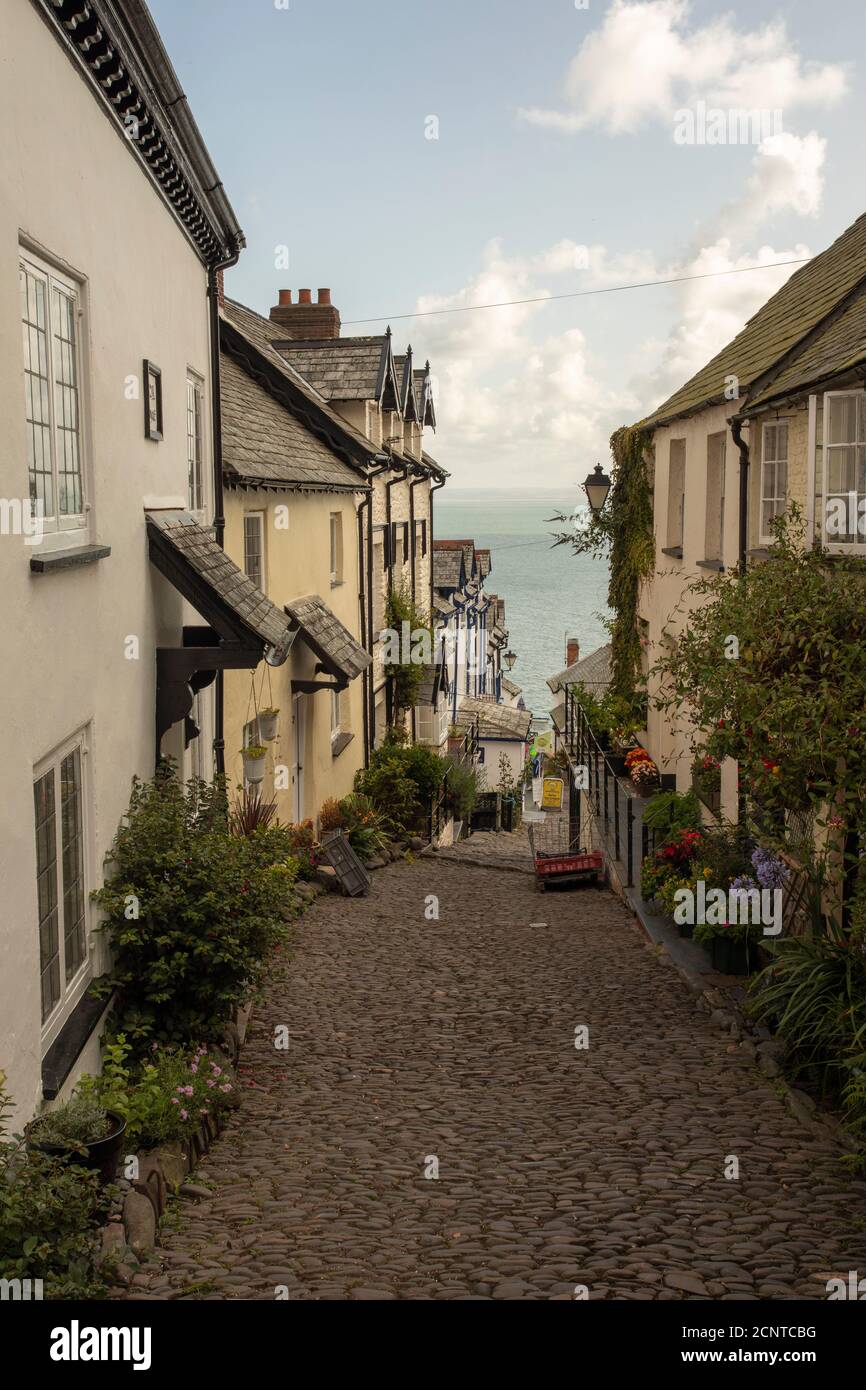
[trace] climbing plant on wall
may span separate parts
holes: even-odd
[[[570,530],[556,533],[555,544],[570,544],[575,554],[590,554],[608,559],[610,568],[608,601],[613,613],[610,627],[612,654],[612,692],[622,700],[637,704],[642,696],[641,648],[637,617],[640,586],[652,573],[654,560],[651,435],[637,426],[626,426],[615,431],[610,441],[613,464],[612,487],[605,507],[600,514],[592,514],[573,524]],[[571,523],[572,518],[559,514],[551,520]]]

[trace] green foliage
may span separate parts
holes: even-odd
[[[68,1147],[72,1150],[81,1150],[86,1144],[103,1138],[110,1132],[112,1125],[104,1106],[96,1097],[82,1094],[73,1097],[68,1103],[37,1117],[28,1128],[28,1139],[40,1145],[48,1144]]]
[[[600,700],[577,682],[572,688],[577,702],[583,710],[590,726],[597,737],[604,736],[617,748],[629,747],[636,735],[645,725],[646,709],[641,694],[633,694],[628,697],[614,692],[611,687]]]
[[[242,837],[229,834],[224,819],[224,792],[196,781],[181,787],[170,765],[162,765],[151,783],[134,782],[129,810],[117,833],[109,859],[113,877],[93,895],[105,913],[114,952],[114,967],[101,992],[118,990],[114,1026],[138,1047],[155,1039],[189,1043],[215,1034],[260,983],[271,948],[286,935],[279,914],[289,903],[297,869],[289,832],[279,825]]]
[[[356,773],[355,790],[366,796],[384,819],[381,828],[404,831],[420,825],[431,798],[440,787],[447,763],[428,747],[420,744],[404,745],[397,739],[389,737],[382,747],[372,753],[369,767]]]
[[[426,648],[429,654],[433,652],[433,632],[429,615],[418,607],[406,586],[398,586],[389,596],[386,607],[385,626],[402,635],[404,622],[408,627],[410,638],[410,650],[403,653],[401,641],[401,658],[400,662],[386,665],[385,673],[393,682],[395,712],[394,723],[398,722],[400,715],[416,706],[419,689],[424,675],[424,662],[411,659],[413,646],[418,642],[417,652],[423,640],[417,635],[424,632],[427,636]]]
[[[665,843],[680,830],[701,830],[702,820],[699,802],[694,792],[680,793],[674,790],[657,792],[648,802],[643,811],[643,824]]]
[[[829,1087],[851,1086],[853,1095],[858,1093],[854,1068],[863,1066],[866,1043],[866,958],[863,934],[850,935],[834,930],[817,937],[779,937],[768,946],[773,959],[751,985],[750,1010],[758,1020],[773,1024],[788,1048],[788,1066],[794,1076],[818,1064]]]
[[[340,828],[345,830],[352,848],[364,862],[381,853],[388,839],[388,821],[376,808],[371,799],[361,793],[355,792],[343,798],[338,804],[342,824]]]
[[[101,1186],[98,1173],[40,1152],[26,1150],[20,1136],[7,1136],[10,1102],[4,1088],[5,1077],[0,1072],[0,1277],[8,1279],[43,1279],[45,1298],[51,1300],[98,1298],[106,1292],[94,1267],[97,1244],[96,1228],[107,1213],[110,1196]]]
[[[823,553],[803,548],[802,520],[793,506],[790,517],[775,522],[776,540],[768,559],[752,566],[745,575],[727,574],[691,583],[680,607],[690,615],[675,647],[655,666],[664,686],[659,707],[673,718],[684,717],[698,733],[701,752],[719,761],[730,756],[738,761],[742,788],[763,840],[796,852],[802,847],[787,842],[790,812],[812,812],[817,826],[828,825],[841,851],[846,830],[864,829],[866,800],[866,592],[860,560],[841,556],[830,564]],[[836,887],[850,864],[840,853],[836,860]],[[731,636],[738,640],[738,655],[729,658]]]
[[[610,574],[608,601],[615,615],[610,626],[612,650],[612,692],[627,702],[633,702],[642,689],[640,641],[637,616],[640,586],[652,574],[655,561],[653,526],[653,505],[648,454],[651,444],[651,435],[635,426],[621,428],[612,435],[610,445],[613,459],[612,486],[606,506],[599,515],[591,514],[581,532],[570,531],[558,535],[555,544],[570,544],[576,554],[588,553],[609,558]],[[644,727],[639,715],[637,727]]]
[[[148,1149],[169,1141],[189,1139],[207,1115],[215,1116],[236,1105],[235,1083],[220,1056],[210,1057],[203,1045],[194,1048],[161,1048],[154,1042],[146,1061],[135,1062],[125,1036],[121,1034],[105,1048],[102,1073],[98,1077],[83,1076],[77,1088],[80,1093],[123,1116],[127,1123],[125,1134],[130,1149]]]
[[[464,822],[468,821],[484,783],[484,774],[474,764],[462,762],[456,759],[446,758],[447,791],[448,805],[455,818]]]

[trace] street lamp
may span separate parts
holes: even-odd
[[[503,654],[503,659],[505,662],[508,670],[511,671],[517,659],[517,654],[510,650]]]
[[[601,464],[597,463],[593,472],[588,476],[583,485],[588,499],[591,510],[594,515],[601,514],[611,488],[611,479],[603,472]]]

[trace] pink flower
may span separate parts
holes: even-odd
[[[218,1066],[212,1063],[212,1075],[219,1077],[222,1073],[222,1069]]]
[[[171,1104],[178,1105],[179,1103],[178,1099],[174,1096],[171,1100]]]
[[[182,1120],[188,1120],[188,1111],[185,1109],[181,1109],[180,1116]]]
[[[156,1052],[158,1049],[158,1042],[154,1041],[151,1045],[150,1049],[152,1053]]]
[[[208,1088],[212,1088],[216,1085],[216,1081],[212,1079],[208,1079],[207,1084]]]
[[[233,1088],[231,1083],[224,1083],[219,1089],[223,1092],[230,1092]]]
[[[191,1074],[195,1075],[198,1071],[198,1067],[194,1062],[190,1068]]]
[[[189,1097],[192,1097],[194,1093],[194,1088],[190,1085],[186,1085],[188,1086],[183,1087],[183,1093]]]

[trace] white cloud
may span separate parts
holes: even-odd
[[[738,28],[730,15],[689,29],[690,7],[686,0],[614,0],[600,27],[587,36],[570,65],[564,84],[565,109],[520,108],[519,116],[533,124],[569,132],[597,126],[614,135],[634,132],[652,122],[672,123],[674,112],[701,100],[714,107],[782,110],[783,118],[794,109],[831,106],[845,94],[848,84],[846,65],[804,61],[794,49],[783,21],[778,20],[749,32]]]

